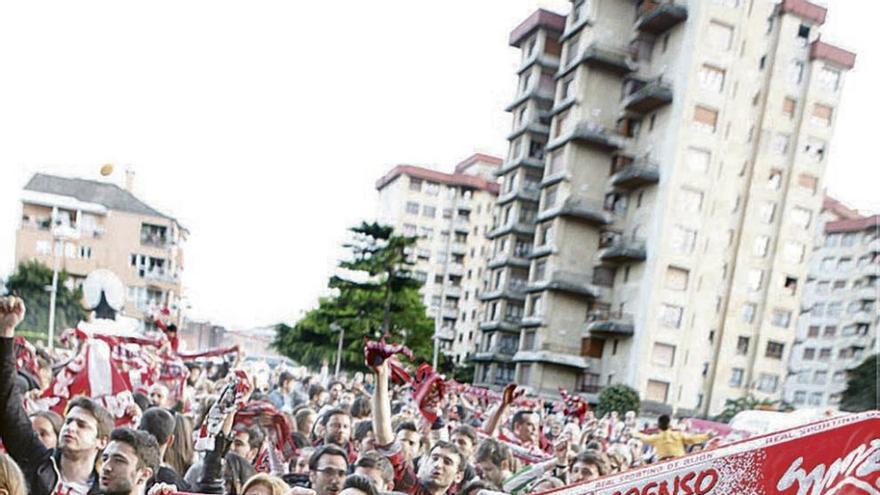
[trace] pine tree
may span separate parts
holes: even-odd
[[[857,367],[848,372],[847,386],[842,395],[839,407],[843,410],[851,412],[857,412],[880,409],[880,396],[878,396],[878,381],[880,381],[880,371],[878,371],[878,361],[880,361],[880,354],[874,354]]]
[[[343,245],[350,253],[350,257],[338,263],[338,274],[331,277],[328,284],[335,294],[320,299],[318,307],[308,311],[293,327],[279,323],[273,348],[306,366],[318,367],[323,361],[333,364],[337,349],[339,334],[330,327],[334,323],[345,330],[341,365],[347,370],[364,370],[363,355],[364,337],[374,340],[384,335],[389,342],[404,343],[414,351],[417,361],[430,361],[432,349],[433,320],[427,316],[419,290],[422,284],[412,276],[410,256],[417,238],[395,235],[391,226],[364,223],[351,229],[352,239]]]

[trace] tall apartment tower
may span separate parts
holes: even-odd
[[[527,222],[518,231],[534,235],[516,353],[486,362],[477,373],[477,382],[498,383],[498,369],[509,375],[515,365],[517,382],[554,394],[559,386],[580,391],[593,401],[603,386],[624,383],[639,391],[646,411],[716,414],[727,399],[753,393],[759,397],[780,398],[813,232],[820,205],[826,153],[846,71],[853,67],[855,55],[818,39],[827,9],[805,0],[736,0],[670,1],[576,0],[563,26],[558,17],[540,10],[514,30],[511,41],[526,52],[549,44],[550,60],[557,34],[562,47],[558,70],[528,67],[520,75],[520,100],[544,93],[555,78],[555,96],[548,113],[546,99],[524,111],[514,106],[514,129],[545,129],[550,117],[537,212],[523,200],[510,210],[498,206],[498,232],[514,222]],[[533,182],[517,164],[528,150],[513,134],[500,197],[511,188],[534,199]],[[493,316],[489,307],[483,328],[494,328],[508,313]],[[509,248],[497,237],[495,249]]]
[[[785,383],[784,399],[797,408],[810,407],[837,407],[846,387],[847,371],[857,367],[876,350],[878,331],[878,299],[880,295],[880,215],[862,216],[829,197],[825,202],[816,233],[815,249],[810,255],[808,276],[802,300],[802,312],[797,325],[797,336],[790,359],[789,374]]]
[[[453,174],[427,168],[407,165],[396,166],[375,183],[379,194],[378,221],[392,226],[404,235],[419,237],[414,258],[414,273],[424,284],[422,292],[429,316],[435,319],[441,352],[451,358],[456,364],[465,362],[474,351],[474,342],[478,339],[479,283],[483,273],[490,242],[485,238],[492,221],[492,209],[499,188],[493,173],[502,162],[500,158],[482,154],[475,154],[455,166]]]

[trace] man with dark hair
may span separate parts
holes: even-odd
[[[279,376],[277,388],[270,393],[268,397],[269,401],[280,411],[288,413],[292,412],[293,408],[293,391],[295,382],[294,377],[291,373],[284,371]]]
[[[357,452],[351,442],[351,416],[342,409],[334,408],[325,412],[320,419],[320,423],[324,429],[324,437],[314,445],[317,446],[334,444],[342,448],[348,453],[348,462],[354,462],[357,458]]]
[[[370,478],[357,474],[351,474],[345,479],[341,495],[379,495],[379,493],[371,482]]]
[[[478,441],[478,436],[477,432],[472,426],[463,424],[453,429],[450,435],[450,440],[456,446],[467,461],[464,472],[463,482],[468,482],[477,475],[473,464],[473,459]]]
[[[358,451],[362,454],[366,452],[374,450],[374,440],[375,438],[373,433],[372,420],[362,420],[355,423],[353,437],[353,442]]]
[[[685,447],[706,442],[713,436],[709,433],[695,434],[689,434],[682,432],[669,429],[671,421],[671,418],[667,415],[661,415],[658,419],[658,427],[660,431],[656,434],[648,435],[635,431],[631,433],[631,436],[653,446],[655,450],[655,457],[659,461],[682,456],[686,453]]]
[[[146,493],[146,486],[147,482],[157,470],[160,464],[159,447],[155,437],[144,431],[133,430],[129,428],[117,428],[110,434],[110,441],[102,455],[102,463],[99,481],[101,493],[109,495],[142,495]]]
[[[388,458],[394,468],[395,476],[395,490],[413,495],[444,495],[454,485],[461,481],[465,464],[465,460],[453,443],[443,441],[437,442],[431,449],[427,458],[422,461],[421,477],[417,475],[411,464],[405,461],[400,441],[395,438],[392,427],[389,386],[390,372],[387,361],[377,366],[372,367],[376,374],[376,386],[373,398],[373,417],[377,448],[378,452]]]
[[[507,446],[495,439],[491,438],[487,438],[480,443],[475,454],[475,467],[479,477],[493,484],[499,489],[501,489],[505,480],[511,477],[510,452]]]
[[[338,404],[344,388],[342,382],[338,381],[332,381],[328,386],[329,400],[334,404]]]
[[[604,475],[608,472],[608,468],[600,452],[592,450],[584,450],[576,455],[569,466],[569,483],[576,483],[582,481],[594,479]]]
[[[309,460],[310,480],[312,488],[318,495],[335,495],[341,491],[343,482],[348,472],[349,464],[347,458],[347,453],[338,446],[330,444],[319,447],[312,455]]]
[[[360,395],[354,399],[351,408],[351,414],[354,420],[359,420],[366,419],[370,420],[372,412],[371,409],[371,400],[368,396]]]
[[[526,409],[517,411],[512,417],[512,432],[499,428],[503,416],[514,401],[517,385],[512,383],[505,387],[500,405],[484,426],[484,432],[492,437],[497,435],[501,440],[525,447],[529,449],[539,449],[548,454],[553,454],[553,445],[542,436],[539,425],[540,419],[536,411]]]
[[[412,464],[414,468],[416,467],[415,460],[421,454],[421,446],[422,438],[414,421],[403,421],[395,429],[396,438],[401,444],[404,461]]]
[[[253,464],[264,441],[265,435],[260,427],[255,425],[249,427],[238,423],[233,429],[233,437],[230,451],[235,453],[246,459]]]
[[[392,491],[394,486],[394,471],[393,467],[387,458],[376,452],[367,452],[360,456],[354,465],[354,473],[366,476],[372,481],[373,485],[377,491],[382,492]]]
[[[63,493],[84,494],[96,488],[98,483],[94,465],[99,452],[105,446],[114,422],[110,413],[96,402],[86,397],[78,397],[68,402],[67,410],[55,449],[47,449],[36,434],[22,405],[22,395],[14,388],[16,369],[13,340],[15,328],[25,317],[25,304],[19,297],[0,297],[0,436],[9,454],[22,470],[29,487],[29,493],[35,495],[46,495],[59,491]]]
[[[323,406],[329,401],[329,395],[325,389],[319,384],[310,384],[308,391],[308,395],[310,404],[316,411],[320,411]]]
[[[176,425],[174,416],[167,409],[152,407],[142,413],[138,429],[151,434],[158,442],[160,459],[164,460],[166,451],[177,441],[173,433]],[[161,482],[174,485],[182,491],[189,491],[189,486],[182,477],[183,473],[178,473],[163,461],[147,484],[147,492],[153,484]],[[179,439],[184,442],[190,439]]]

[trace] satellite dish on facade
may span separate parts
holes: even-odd
[[[115,314],[122,309],[125,301],[124,285],[121,281],[112,271],[105,269],[99,269],[90,273],[86,278],[83,284],[84,299],[86,308],[90,310],[95,310],[97,318],[111,319],[115,319]]]

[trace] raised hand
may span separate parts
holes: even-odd
[[[508,406],[525,393],[525,390],[517,390],[517,385],[514,383],[509,383],[505,388],[503,392],[502,401],[502,406]]]
[[[14,296],[0,297],[0,336],[9,338],[13,336],[15,327],[24,319],[26,309],[23,300]]]

